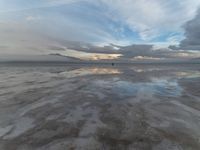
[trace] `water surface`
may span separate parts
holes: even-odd
[[[28,65],[23,64],[19,65],[1,64],[0,67],[0,149],[5,150],[64,150],[69,149],[86,150],[111,150],[120,150],[124,149],[131,150],[135,149],[140,150],[196,150],[200,149],[200,66],[196,64],[156,65],[119,65],[115,66],[103,65],[88,65],[46,64],[40,65],[34,64]]]

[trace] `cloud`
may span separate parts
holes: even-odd
[[[89,1],[87,0],[46,0],[47,4],[47,6],[54,6],[66,4],[75,3],[81,1]],[[45,0],[43,0],[43,1],[44,1]]]
[[[34,30],[30,27],[23,24],[15,23],[10,24],[8,23],[0,23],[0,54],[20,54],[24,55],[33,54],[48,54],[50,47],[59,47],[60,50],[61,48],[61,47],[58,42],[54,39],[35,30]]]
[[[146,56],[135,56],[137,57],[133,57],[132,60],[162,60],[163,58],[150,57]]]
[[[142,40],[147,41],[151,41],[151,40],[169,33],[178,32],[182,32],[180,26],[187,21],[191,19],[194,15],[198,5],[200,4],[200,0],[183,0],[185,1],[177,0],[151,0],[153,1],[145,0],[140,0],[136,1],[132,0],[100,0],[103,1],[112,11],[112,17],[116,18],[121,21],[128,25],[131,29],[132,30],[138,32],[139,35]],[[178,22],[177,20],[178,17]]]
[[[137,44],[126,46],[120,46],[112,44],[111,44],[107,46],[99,47],[101,46],[95,46],[90,44],[84,43],[72,42],[68,41],[68,44],[64,43],[67,45],[70,45],[66,51],[68,51],[68,49],[74,50],[80,54],[84,54],[80,52],[82,52],[90,54],[90,56],[97,54],[101,54],[104,56],[108,56],[113,54],[113,56],[118,56],[114,58],[122,61],[141,60],[155,60],[174,59],[188,59],[193,58],[200,57],[200,53],[196,52],[197,51],[179,50],[173,50],[169,48],[156,48],[155,49],[153,45],[143,44]],[[62,54],[65,54],[70,55],[64,51],[63,51]]]
[[[81,59],[82,60],[111,60],[118,59],[121,55],[122,57],[122,54],[102,53],[92,53],[80,51],[75,50],[71,49],[66,49],[66,51],[61,51],[58,53],[64,56],[72,57]]]
[[[11,4],[11,0],[2,0],[0,3],[0,13],[1,17],[0,22],[0,54],[42,54],[57,53],[71,55],[84,58],[100,59],[104,58],[111,59],[113,58],[123,60],[129,60],[133,58],[138,59],[177,58],[186,58],[195,57],[196,53],[183,49],[199,49],[199,21],[200,15],[196,15],[195,19],[191,20],[194,16],[197,8],[200,3],[200,0],[150,0],[100,0],[42,0],[38,1],[24,0],[17,0]],[[169,48],[155,48],[155,43],[162,43],[176,45],[183,39],[183,30],[180,26],[190,20],[185,26],[185,33],[186,39],[181,42],[180,46],[184,51],[180,51],[177,47],[170,46]]]
[[[36,21],[41,19],[41,17],[37,16],[27,16],[25,19],[28,21]]]
[[[192,18],[194,15],[198,5],[200,4],[200,0],[157,0],[136,0],[138,1],[130,0],[64,0],[42,0],[38,1],[24,0],[17,0],[13,2],[10,0],[2,0],[0,3],[0,12],[5,20],[8,21],[22,22],[21,18],[25,18],[26,21],[36,23],[31,28],[37,28],[41,31],[54,37],[56,36],[65,40],[82,41],[98,44],[105,43],[125,44],[142,43],[165,42],[173,44],[178,42],[181,40],[182,32],[181,25]],[[171,33],[176,33],[179,34],[175,36]],[[38,24],[36,20],[40,20]]]
[[[200,9],[199,9],[196,14],[195,18],[189,21],[184,25],[185,33],[185,39],[181,41],[180,45],[179,46],[180,49],[193,50],[200,50]]]
[[[200,52],[191,51],[185,50],[173,50],[169,48],[160,48],[156,49],[152,46],[154,45],[147,45],[143,44],[145,45],[133,45],[122,47],[117,51],[120,52],[123,56],[122,55],[121,59],[141,60],[155,60],[172,59],[188,59],[193,58],[200,57]]]

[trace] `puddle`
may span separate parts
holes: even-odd
[[[175,75],[179,78],[199,78],[200,76],[200,71],[186,71],[188,72],[184,71],[186,72],[183,71],[181,72],[176,72]]]
[[[60,75],[66,77],[66,78],[70,78],[82,76],[91,75],[96,75],[111,74],[119,74],[121,73],[118,69],[114,68],[100,68],[94,67],[96,68],[82,68],[70,71],[62,72],[61,71]]]
[[[178,80],[170,80],[170,81],[163,79],[153,79],[151,84],[150,82],[148,86],[143,85],[145,86],[143,87],[147,87],[152,89],[154,94],[154,95],[159,96],[175,97],[178,97],[182,95],[182,91],[183,89],[179,85],[177,81]]]
[[[182,88],[179,85],[176,80],[170,80],[170,81],[162,79],[152,79],[152,81],[150,82],[142,82],[136,83],[125,81],[120,80],[116,81],[110,80],[112,81],[99,80],[93,81],[91,85],[85,89],[87,91],[85,92],[93,91],[98,89],[98,93],[104,94],[108,96],[111,95],[113,96],[114,95],[119,98],[138,97],[148,98],[153,96],[172,97],[177,97],[181,96],[182,92]],[[97,92],[93,93],[96,94],[96,93]]]
[[[134,67],[130,68],[130,69],[138,73],[143,73],[157,71],[161,71],[165,69],[161,68],[155,68],[151,67],[149,68],[141,67]]]

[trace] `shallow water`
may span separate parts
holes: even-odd
[[[147,98],[150,96],[162,96],[173,97],[177,97],[181,96],[182,92],[182,88],[178,85],[177,81],[171,80],[173,81],[161,80],[163,79],[154,80],[147,82],[131,83],[133,82],[127,81],[123,81],[119,79],[115,80],[107,80],[109,81],[102,80],[98,80],[93,83],[89,85],[90,87],[86,89],[90,92],[91,90],[89,89],[98,89],[99,92],[104,90],[109,91],[109,93],[117,96],[122,100],[127,97],[140,96],[141,94],[146,95],[146,99]]]
[[[12,64],[0,64],[0,150],[64,150],[69,149],[92,150],[96,149],[103,150],[117,149],[138,150],[196,150],[200,149],[200,66],[197,64],[155,65],[118,65],[113,67],[108,65],[77,65],[55,64],[20,64],[16,65]]]

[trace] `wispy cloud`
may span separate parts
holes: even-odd
[[[27,16],[25,19],[28,21],[36,21],[41,19],[41,17],[37,16]]]

